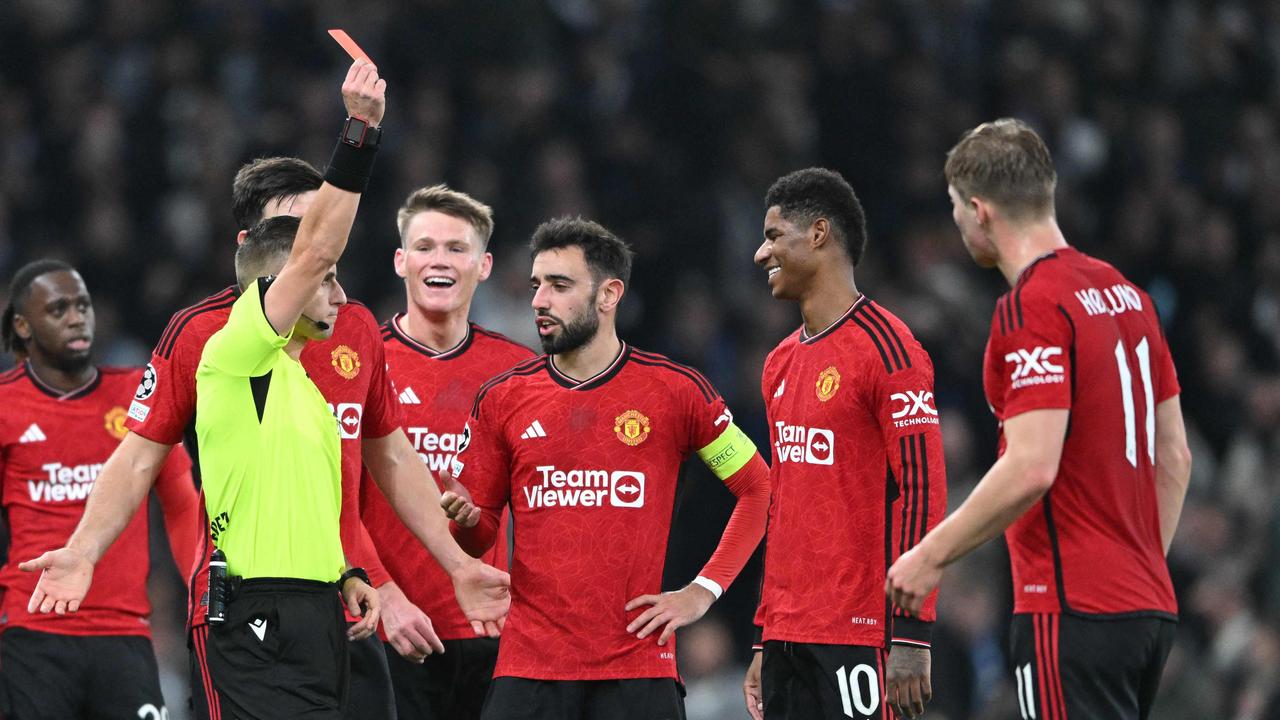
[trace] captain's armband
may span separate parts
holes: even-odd
[[[756,453],[756,447],[749,437],[731,421],[724,432],[715,440],[698,451],[698,455],[707,467],[722,481],[730,477],[747,464]]]

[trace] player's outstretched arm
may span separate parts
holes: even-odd
[[[358,148],[339,142],[325,178],[299,228],[288,261],[264,297],[264,311],[273,328],[282,336],[291,331],[326,275],[342,256],[353,224],[367,172],[377,149],[368,145]],[[343,98],[349,116],[363,119],[371,127],[379,127],[385,108],[385,81],[379,77],[375,66],[363,59],[357,59],[350,68],[342,87]],[[338,170],[353,165],[361,166],[354,179]]]
[[[35,559],[20,563],[19,568],[28,572],[43,571],[29,602],[28,611],[44,613],[54,611],[59,614],[76,611],[90,587],[94,566],[124,530],[148,493],[170,450],[169,446],[154,442],[130,432],[111,455],[96,480],[86,503],[85,512],[65,547],[47,552]]]
[[[497,637],[510,605],[509,575],[470,556],[461,549],[449,531],[448,519],[440,508],[440,493],[434,480],[402,430],[398,429],[386,437],[368,440],[363,443],[362,456],[376,483],[401,520],[450,576],[461,608],[479,635]]]
[[[1159,403],[1156,407],[1156,488],[1163,547],[1167,555],[1176,532],[1189,483],[1192,459],[1186,436],[1186,432],[1178,395]]]
[[[1049,490],[1057,476],[1069,414],[1066,409],[1040,409],[1020,414],[1004,421],[1006,451],[991,468],[960,507],[942,522],[914,548],[901,556],[890,568],[886,582],[886,591],[894,605],[914,614],[920,611],[926,598],[939,584],[943,568],[1001,533]]]
[[[180,576],[187,578],[195,562],[199,540],[205,531],[199,520],[199,499],[191,473],[191,461],[185,449],[179,445],[171,449],[155,483],[156,493],[160,503],[171,552]]]

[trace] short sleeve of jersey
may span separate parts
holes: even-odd
[[[476,505],[487,510],[498,512],[507,504],[510,490],[509,470],[510,466],[510,453],[494,414],[494,408],[488,406],[494,399],[490,396],[478,399],[463,430],[463,437],[453,463],[452,472],[456,480],[466,487]]]
[[[376,341],[371,348],[372,372],[362,420],[365,436],[372,438],[381,438],[389,435],[404,424],[402,414],[388,370],[384,344]],[[375,324],[371,324],[371,335],[378,338],[378,330]]]
[[[994,346],[999,353],[993,360],[1005,374],[1003,420],[1029,411],[1041,409],[1070,409],[1072,405],[1072,389],[1069,381],[1072,371],[1070,366],[1073,332],[1069,321],[1055,304],[1046,299],[1028,294],[1022,297],[1022,321],[1002,336],[996,326],[992,332],[998,339]]]
[[[211,337],[205,347],[201,362],[226,374],[241,377],[258,377],[269,371],[274,361],[274,351],[285,346],[290,337],[279,335],[267,319],[263,303],[270,282],[265,278],[260,278],[257,283],[256,290],[242,293],[233,306],[227,324]]]
[[[187,339],[192,335],[180,335],[174,348],[166,357],[157,350],[153,354],[129,408],[126,425],[129,430],[153,442],[168,445],[179,443],[195,409],[195,373],[203,347],[194,347]]]

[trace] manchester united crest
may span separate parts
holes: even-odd
[[[825,402],[831,399],[839,389],[840,385],[840,374],[833,365],[820,372],[817,380],[815,384],[817,397],[821,402]]]
[[[360,373],[361,363],[358,353],[347,345],[340,345],[331,352],[331,364],[339,375],[348,380],[354,379]]]
[[[125,424],[127,416],[126,410],[122,407],[117,406],[108,411],[104,417],[104,428],[111,436],[117,439],[123,439],[127,432]]]
[[[618,439],[625,444],[631,446],[636,446],[645,441],[651,430],[649,418],[635,410],[628,410],[615,418],[614,430]]]

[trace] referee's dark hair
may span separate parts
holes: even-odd
[[[14,321],[18,306],[24,303],[28,298],[31,284],[39,277],[51,272],[64,271],[75,272],[74,268],[68,263],[53,259],[39,259],[25,265],[17,270],[11,282],[9,290],[9,301],[0,320],[0,339],[5,350],[18,354],[26,354],[25,341],[15,332]]]
[[[324,179],[315,167],[301,159],[288,157],[257,158],[239,169],[233,181],[232,194],[232,211],[238,230],[248,230],[262,220],[265,207],[269,202],[293,197],[318,189]]]
[[[600,224],[580,217],[565,216],[544,222],[535,229],[530,243],[531,257],[546,251],[575,246],[582,249],[594,281],[597,285],[605,278],[617,278],[627,285],[629,281],[634,253],[629,245]]]
[[[768,190],[765,200],[765,210],[778,206],[784,219],[800,227],[806,228],[820,217],[830,221],[836,239],[845,249],[852,264],[857,267],[863,253],[867,239],[865,212],[854,190],[839,173],[828,169],[813,167],[792,172],[776,180]]]
[[[277,274],[290,253],[301,221],[298,217],[284,215],[268,218],[259,222],[250,229],[243,242],[237,249],[235,256],[235,267],[237,280],[241,289],[247,289],[260,277]]]

